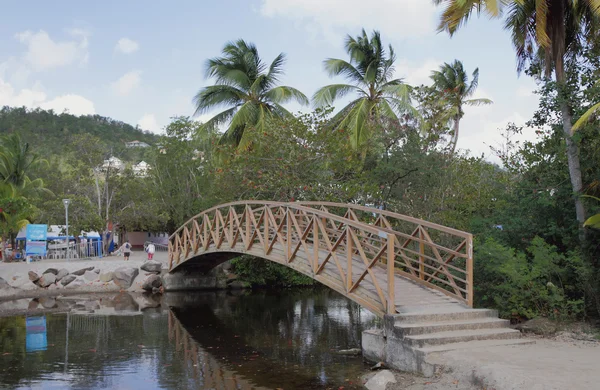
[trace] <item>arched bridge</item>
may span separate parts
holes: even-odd
[[[282,264],[306,275],[335,290],[379,315],[418,310],[430,306],[473,306],[473,241],[472,234],[422,220],[378,209],[349,204],[318,202],[289,203],[254,201],[242,201],[216,206],[193,217],[177,230],[169,239],[169,270],[173,272],[181,268],[193,265],[203,270],[208,270],[229,259],[246,253]]]

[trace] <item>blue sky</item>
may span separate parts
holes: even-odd
[[[197,91],[212,81],[204,79],[204,63],[207,58],[217,56],[225,42],[241,38],[255,43],[265,61],[270,62],[280,51],[287,54],[286,74],[281,83],[296,87],[310,97],[320,86],[343,80],[330,80],[322,69],[322,61],[328,57],[346,58],[343,48],[345,34],[357,35],[362,28],[380,30],[383,40],[394,47],[397,55],[396,75],[415,85],[429,82],[429,74],[442,63],[460,59],[470,73],[476,67],[480,68],[479,96],[493,99],[493,106],[467,108],[459,140],[459,149],[469,149],[475,155],[485,154],[491,159],[488,146],[501,143],[498,130],[511,121],[523,125],[537,106],[534,82],[525,75],[517,77],[515,60],[508,33],[502,30],[502,23],[484,18],[474,19],[453,38],[435,32],[439,11],[427,0],[246,0],[153,2],[131,1],[82,2],[78,1],[38,2],[24,1],[3,4],[3,21],[0,25],[0,105],[52,108],[59,112],[66,110],[77,115],[99,113],[159,133],[173,115],[193,115],[192,98]],[[533,139],[532,129],[524,132],[522,138]],[[289,109],[298,110],[293,104]]]

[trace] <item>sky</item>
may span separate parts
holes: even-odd
[[[393,45],[397,57],[395,77],[402,77],[411,85],[430,84],[430,73],[444,63],[460,59],[469,73],[479,67],[479,87],[475,97],[484,97],[495,101],[492,106],[466,107],[457,147],[495,162],[489,147],[501,145],[500,132],[510,121],[523,126],[538,106],[535,82],[525,75],[517,76],[516,61],[509,34],[502,29],[502,22],[481,17],[473,19],[453,37],[436,31],[440,10],[427,0],[244,0],[152,2],[146,1],[119,1],[85,2],[79,1],[41,2],[23,0],[3,4],[3,21],[0,25],[0,105],[36,107],[79,115],[97,114],[123,121],[160,134],[173,116],[194,114],[193,97],[200,89],[214,81],[203,77],[206,59],[218,56],[225,43],[240,38],[255,43],[263,60],[269,64],[281,51],[286,54],[287,60],[281,84],[296,87],[309,96],[323,85],[343,82],[342,78],[329,78],[323,70],[323,60],[330,57],[348,59],[342,45],[347,34],[357,36],[363,29],[380,31],[384,43]],[[520,139],[535,139],[534,129],[525,129]],[[293,104],[287,107],[296,112],[303,108]],[[206,114],[196,119],[206,119],[211,116]]]

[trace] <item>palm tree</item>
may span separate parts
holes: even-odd
[[[445,3],[446,7],[442,15],[438,30],[449,32],[452,36],[461,25],[466,22],[474,11],[479,12],[484,11],[493,17],[498,17],[508,9],[504,27],[511,32],[518,61],[518,72],[522,71],[527,63],[533,60],[539,61],[544,66],[546,77],[550,76],[553,69],[560,94],[565,91],[566,82],[565,59],[575,57],[586,42],[590,42],[597,35],[600,12],[600,0],[432,0],[437,5]],[[579,157],[579,146],[571,139],[572,117],[572,107],[568,98],[560,99],[563,132],[566,141],[569,172],[574,195],[577,221],[582,225],[585,221],[585,209],[579,195],[583,187]],[[583,241],[583,235],[579,236]]]
[[[451,154],[454,154],[459,136],[459,123],[464,114],[463,105],[474,106],[493,103],[490,99],[481,98],[475,99],[470,99],[477,88],[478,84],[479,70],[477,68],[473,71],[471,81],[468,81],[468,76],[461,61],[456,60],[451,64],[445,63],[441,66],[439,71],[433,71],[431,77],[435,87],[450,107],[451,112],[450,114],[453,119],[453,134],[450,144],[451,150]]]
[[[42,179],[31,180],[29,176],[33,170],[48,162],[31,151],[29,143],[23,141],[17,132],[0,138],[0,186],[7,185],[12,186],[19,196],[34,196],[50,192],[44,186]]]
[[[350,57],[349,61],[330,58],[324,61],[324,67],[330,77],[342,75],[352,84],[332,84],[319,89],[313,96],[314,105],[320,107],[333,104],[336,99],[341,98],[351,93],[359,95],[333,117],[332,123],[335,128],[347,130],[351,136],[350,140],[353,147],[357,148],[367,140],[373,126],[380,117],[385,117],[398,121],[398,113],[409,111],[415,113],[415,109],[410,106],[410,87],[400,79],[393,79],[395,54],[390,45],[387,54],[381,42],[380,33],[375,30],[369,38],[363,28],[362,34],[356,37],[347,36],[345,44],[346,51]]]
[[[223,142],[231,142],[239,148],[248,147],[248,137],[244,137],[245,131],[251,126],[263,132],[266,123],[273,117],[293,117],[281,104],[294,100],[302,104],[309,104],[306,96],[296,89],[288,86],[276,86],[283,71],[282,67],[285,61],[285,55],[281,52],[268,67],[262,62],[255,45],[241,40],[226,44],[222,51],[223,56],[207,60],[206,68],[206,78],[215,77],[216,85],[209,86],[201,89],[194,98],[196,109],[195,114],[202,114],[219,107],[229,107],[213,117],[204,124],[205,129],[215,129],[220,125],[229,123],[228,128],[221,138]]]

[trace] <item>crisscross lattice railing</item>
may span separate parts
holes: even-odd
[[[379,314],[396,312],[396,291],[395,280],[398,275],[406,277],[472,305],[472,238],[470,234],[401,215],[365,207],[330,203],[287,203],[246,201],[220,205],[199,214],[187,222],[169,238],[169,270],[174,269],[188,260],[197,259],[202,255],[217,252],[246,253],[278,262],[312,277]]]

